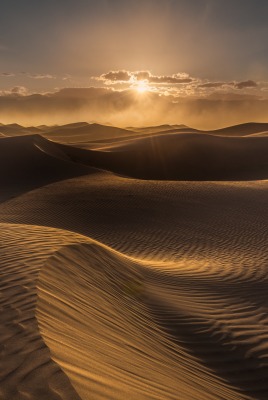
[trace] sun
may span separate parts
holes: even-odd
[[[140,93],[144,93],[148,91],[149,89],[149,85],[148,87],[147,81],[138,81],[135,85],[135,90]]]

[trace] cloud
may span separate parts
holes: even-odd
[[[198,88],[208,89],[221,88],[225,88],[227,87],[240,90],[245,89],[253,88],[257,88],[258,87],[258,83],[252,80],[246,80],[248,81],[234,82],[208,82],[202,83],[198,85]]]
[[[13,96],[17,97],[22,96],[26,96],[28,93],[28,89],[23,86],[15,86],[9,90],[5,90],[1,92],[0,93],[0,99],[3,98]]]
[[[0,74],[2,77],[11,77],[15,76],[15,74],[10,72],[4,72]]]
[[[25,87],[21,86],[15,86],[17,87],[13,87],[11,90],[11,94],[16,94],[21,96],[26,95],[28,91]]]
[[[135,73],[131,73],[138,81],[143,80],[148,80],[148,82],[151,76],[152,76],[150,72],[151,71],[136,71]]]
[[[96,79],[104,81],[107,83],[112,82],[129,82],[132,76],[130,72],[124,70],[120,70],[118,71],[111,71],[105,74],[103,74],[99,77],[96,78]]]
[[[224,82],[208,82],[200,84],[197,86],[200,88],[217,88],[225,86],[227,84]]]
[[[49,74],[33,74],[25,72],[21,72],[21,74],[27,76],[28,78],[35,79],[56,79],[56,76]]]
[[[234,90],[242,90],[255,88],[259,87],[258,83],[252,80],[227,82],[221,81],[213,81],[203,80],[199,78],[194,78],[185,73],[178,73],[170,75],[154,75],[148,70],[133,71],[121,70],[117,71],[110,71],[97,77],[93,77],[91,78],[103,82],[108,86],[114,86],[118,84],[124,84],[124,88],[133,87],[141,81],[145,81],[149,86],[149,88],[154,89],[160,93],[164,94],[167,92],[171,92],[175,93],[177,91],[177,96],[186,95],[192,95],[200,93],[200,88],[203,94],[209,94],[213,89]]]
[[[3,92],[0,96],[0,122],[5,123],[17,122],[26,125],[57,124],[81,121],[96,121],[104,124],[108,122],[116,126],[140,126],[170,123],[170,124],[183,123],[190,126],[202,129],[209,129],[251,121],[262,122],[267,122],[267,116],[268,100],[259,99],[253,96],[238,95],[234,97],[224,95],[212,96],[205,99],[189,98],[179,98],[173,95],[164,96],[156,92],[149,92],[144,95],[139,94],[133,90],[116,90],[109,88],[68,88],[59,90],[53,93],[41,94],[29,94],[25,87],[16,87],[7,92]]]
[[[48,74],[36,74],[32,75],[28,75],[30,78],[35,79],[56,79],[56,77],[52,75]]]
[[[134,71],[134,72],[123,70],[117,71],[111,71],[102,75],[98,77],[91,77],[94,79],[104,81],[106,85],[114,84],[119,82],[124,83],[132,83],[143,80],[149,83],[160,84],[185,84],[193,82],[194,80],[193,78],[189,77],[189,75],[185,73],[176,73],[178,74],[160,76],[154,75],[149,71]]]
[[[185,74],[182,74],[178,73],[180,74],[175,74],[171,76],[153,76],[155,75],[150,76],[148,80],[150,83],[169,84],[185,84],[190,83],[194,81],[194,79],[190,77]]]
[[[234,85],[235,88],[238,89],[252,88],[256,88],[258,85],[255,81],[251,80],[246,80],[248,81],[244,81],[236,83]]]

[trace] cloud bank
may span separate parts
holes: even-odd
[[[116,71],[109,71],[109,72],[96,77],[91,78],[102,81],[106,84],[109,85],[120,82],[123,83],[133,83],[139,81],[147,81],[148,83],[167,84],[182,84],[194,82],[194,78],[191,78],[188,74],[184,73],[179,73],[168,76],[169,75],[160,76],[154,75],[149,71],[134,71],[134,72],[123,70]]]
[[[116,90],[109,88],[68,88],[45,94],[28,94],[24,87],[16,87],[8,92],[3,92],[0,96],[0,123],[7,123],[17,122],[26,125],[57,124],[79,121],[97,122],[105,124],[110,123],[116,126],[142,126],[168,123],[172,124],[181,123],[201,129],[212,129],[235,124],[252,121],[261,122],[268,122],[268,100],[248,95],[236,94],[235,96],[226,94],[216,93],[206,98],[181,98],[171,95],[164,95],[154,92],[139,94],[133,90]]]
[[[135,88],[141,81],[147,84],[148,88],[163,94],[167,94],[167,93],[180,96],[187,95],[200,95],[205,96],[211,94],[216,89],[227,92],[232,92],[239,91],[246,93],[252,92],[252,90],[262,89],[262,85],[253,80],[237,81],[210,81],[195,77],[191,77],[189,74],[180,72],[172,75],[155,75],[148,71],[136,71],[118,70],[116,71],[110,71],[99,76],[92,77],[93,80],[104,83],[108,87],[120,88],[121,85],[124,89],[131,88]]]

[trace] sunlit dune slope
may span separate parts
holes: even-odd
[[[1,224],[1,243],[5,250],[5,257],[1,259],[1,268],[4,274],[0,284],[4,295],[1,301],[3,326],[0,332],[1,340],[4,344],[1,367],[1,396],[5,399],[77,400],[80,394],[81,399],[123,399],[127,397],[143,399],[177,399],[178,394],[181,399],[202,400],[227,398],[231,400],[246,399],[247,395],[242,395],[205,366],[199,358],[188,352],[187,346],[195,339],[195,325],[189,318],[188,325],[188,344],[173,336],[166,325],[159,320],[156,311],[159,307],[152,289],[157,289],[161,278],[165,287],[168,275],[159,276],[159,269],[131,259],[87,238],[64,231],[33,226]],[[40,335],[39,329],[50,350],[46,346]],[[158,301],[164,296],[159,293]],[[184,305],[186,314],[188,305]],[[78,394],[73,391],[72,384]]]
[[[86,150],[65,147],[64,150],[71,159],[99,168],[106,169],[126,176],[144,179],[185,180],[245,180],[266,179],[268,175],[268,137],[258,137],[243,138],[235,137],[222,137],[199,134],[163,134],[146,138],[141,138],[134,140],[129,140],[101,146],[92,150]]]

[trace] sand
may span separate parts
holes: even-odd
[[[241,126],[230,128],[234,137],[203,133],[165,132],[154,127],[141,137],[142,131],[120,137],[107,131],[94,149],[90,147],[95,139],[75,142],[75,134],[70,135],[70,144],[60,144],[31,132],[27,136],[3,137],[0,142],[1,188],[0,204],[1,292],[1,342],[0,399],[128,399],[236,400],[249,399],[264,400],[268,398],[268,334],[267,289],[268,201],[267,140],[263,130],[247,130],[244,138]],[[132,162],[142,155],[149,162],[138,170],[138,179]],[[168,162],[168,175],[161,180],[159,162],[162,158]],[[71,130],[87,126],[83,123],[58,129]],[[194,158],[191,179],[187,162]],[[207,174],[197,179],[195,173],[200,175],[200,164]],[[56,128],[38,127],[46,132]],[[181,155],[179,164],[175,163],[177,153]],[[211,171],[205,164],[209,155]],[[103,166],[98,165],[99,159],[106,160]],[[221,164],[227,159],[226,172]],[[205,150],[205,157],[199,155]]]

